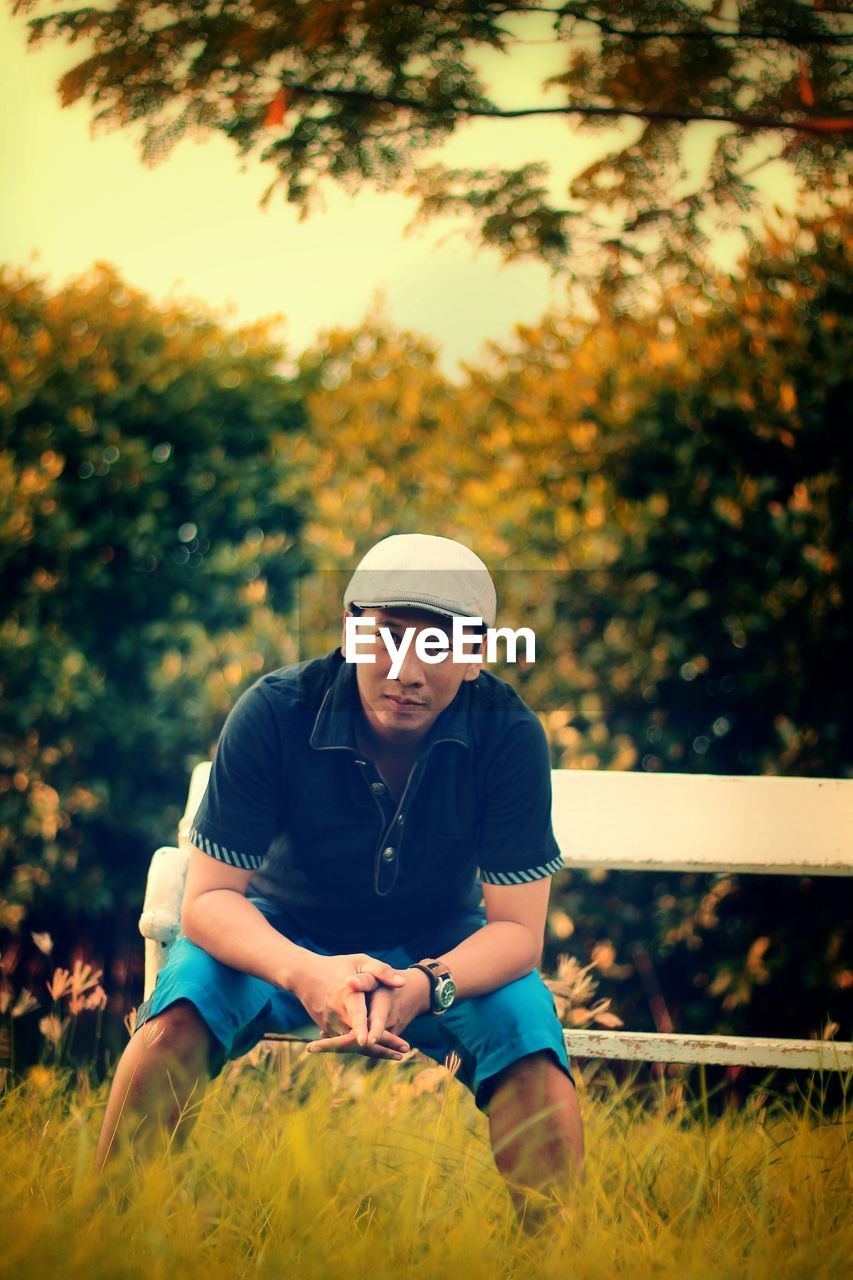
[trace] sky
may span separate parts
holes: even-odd
[[[459,360],[478,360],[487,341],[509,342],[516,324],[534,325],[544,310],[565,302],[565,283],[540,263],[504,264],[495,251],[474,247],[449,221],[405,234],[417,204],[400,193],[365,190],[354,197],[329,184],[323,210],[302,221],[280,194],[259,208],[272,171],[257,161],[241,161],[231,143],[217,136],[201,142],[185,138],[162,164],[147,168],[140,159],[134,129],[92,132],[90,107],[83,102],[62,110],[55,87],[62,73],[81,59],[80,47],[50,42],[28,51],[25,20],[11,17],[7,0],[0,2],[0,261],[26,267],[56,287],[102,260],[114,264],[129,283],[159,300],[195,297],[237,323],[278,315],[290,357],[295,357],[327,328],[357,326],[379,299],[391,322],[430,338],[439,349],[446,374],[459,374]],[[553,163],[557,191],[564,191],[567,178],[637,128],[629,122],[621,132],[582,134],[568,128],[563,118],[466,124],[439,154],[447,164],[513,164],[540,157]],[[547,44],[534,42],[505,57],[488,53],[481,69],[493,82],[502,107],[529,105],[533,100],[559,102],[559,90],[543,98],[540,80],[562,68]],[[707,148],[713,137],[702,125],[695,132],[697,148]]]

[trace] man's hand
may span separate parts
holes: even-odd
[[[408,1044],[390,1031],[374,1037],[368,1044],[368,1024],[365,992],[405,985],[405,977],[391,966],[364,953],[328,957],[312,955],[292,988],[313,1021],[321,1028],[326,1038],[332,1037],[335,1042],[346,1041],[338,1050],[360,1052],[373,1057],[398,1058],[408,1050]],[[326,1047],[327,1039],[313,1041],[311,1046]]]
[[[395,986],[386,984],[377,979],[371,969],[348,979],[348,985],[368,993],[368,1010],[369,1024],[363,1052],[368,1052],[388,1043],[396,1043],[408,1047],[407,1042],[398,1038],[413,1019],[430,1009],[430,981],[421,970],[410,968],[396,974],[403,981]],[[350,1031],[343,1034],[313,1041],[309,1047],[313,1051],[349,1052],[356,1048],[354,1031]]]

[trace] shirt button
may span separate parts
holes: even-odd
[[[385,785],[381,782],[371,782],[371,788],[375,793],[380,794],[385,791]]]
[[[395,854],[395,849],[389,846],[384,849],[382,853],[382,858],[387,862],[393,861]]]
[[[404,821],[404,815],[400,814],[397,819],[397,823],[398,825],[402,825]]]

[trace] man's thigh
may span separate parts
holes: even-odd
[[[136,1029],[180,999],[188,1000],[196,1009],[217,1042],[211,1066],[214,1072],[220,1070],[225,1061],[248,1052],[267,1031],[289,1032],[307,1025],[312,1021],[296,996],[257,977],[225,965],[181,934],[171,947],[166,964],[159,974],[152,995],[138,1008]],[[265,900],[257,899],[254,904],[267,916],[268,910]]]

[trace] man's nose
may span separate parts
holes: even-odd
[[[404,657],[397,677],[401,685],[421,687],[425,682],[424,665],[416,653],[414,645],[411,645]]]

